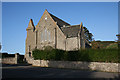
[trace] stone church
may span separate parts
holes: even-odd
[[[40,20],[36,26],[34,26],[34,24],[31,18],[28,25],[28,26],[26,30],[27,31],[26,44],[26,54],[28,54],[34,50],[35,48],[40,49],[44,49],[44,47],[49,46],[50,46],[57,49],[67,50],[68,51],[73,50],[77,50],[82,48],[86,48],[85,44],[87,43],[87,40],[85,39],[83,25],[82,23],[78,25],[71,25],[68,23],[64,21],[53,15],[46,10],[45,10]]]

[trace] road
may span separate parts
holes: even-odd
[[[2,71],[2,76],[3,80],[5,78],[114,78],[118,79],[118,73],[103,72],[93,71],[84,70],[72,69],[64,69],[52,68],[38,67],[34,67],[30,65],[3,65],[3,67],[1,67]]]

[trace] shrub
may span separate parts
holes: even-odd
[[[36,49],[33,51],[33,55],[34,59],[53,60],[72,61],[86,61],[90,62],[88,61],[99,62],[120,62],[120,56],[119,56],[120,54],[118,54],[118,49],[87,49],[75,51],[66,51],[57,49],[53,49],[47,50],[49,49],[41,50]]]

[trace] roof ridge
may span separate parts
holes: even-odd
[[[53,16],[54,17],[67,24],[70,25],[70,24],[59,18],[49,12],[48,12],[51,16],[52,17]]]
[[[75,26],[79,26],[80,24],[76,25],[72,25],[69,27]]]
[[[70,25],[63,27],[60,28],[68,28],[80,26],[80,24],[76,25]]]

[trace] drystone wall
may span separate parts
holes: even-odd
[[[119,68],[120,63],[111,63],[97,62],[88,62],[74,61],[56,61],[42,60],[33,60],[32,63],[33,66],[47,67],[62,68],[67,68],[76,69],[80,69],[95,70],[99,71],[112,72],[120,72],[120,66]]]
[[[7,58],[3,58],[2,60],[2,63],[7,64],[17,64],[17,62],[16,58],[13,57],[9,58],[11,57]]]
[[[18,53],[14,54],[10,54],[6,53],[5,55],[3,52],[2,56],[5,56],[0,59],[1,60],[0,63],[7,64],[18,64],[20,60],[22,60],[22,62],[24,57]],[[11,55],[12,55],[12,56],[11,57]]]

